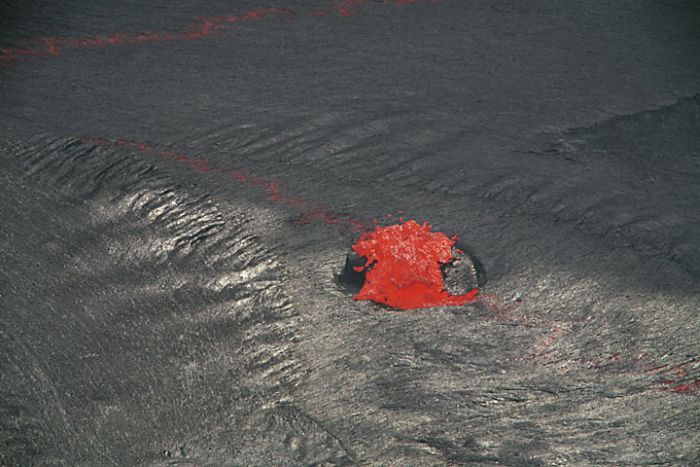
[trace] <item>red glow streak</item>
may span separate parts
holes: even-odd
[[[658,389],[662,390],[669,391],[677,393],[688,392],[694,392],[700,388],[700,380],[695,380],[689,383],[680,384],[676,384],[679,380],[670,380],[663,383],[663,384],[670,387],[662,387]]]
[[[320,222],[330,225],[344,225],[357,232],[364,232],[371,228],[369,224],[346,214],[329,212],[318,204],[287,195],[277,182],[252,176],[242,169],[223,169],[215,166],[209,159],[202,157],[195,157],[161,149],[151,144],[121,139],[111,140],[103,138],[76,136],[78,140],[96,145],[125,147],[143,154],[177,162],[184,165],[200,173],[211,174],[219,174],[237,182],[260,190],[266,193],[269,200],[295,209],[301,213],[300,219],[296,220],[296,224],[307,224],[313,222]]]
[[[356,16],[359,8],[367,4],[369,0],[345,0],[337,4],[333,4],[325,8],[305,11],[287,8],[267,7],[255,8],[234,16],[198,17],[189,28],[181,32],[139,33],[116,33],[109,37],[68,38],[56,37],[45,37],[40,39],[44,47],[23,49],[17,48],[5,48],[0,51],[0,63],[9,64],[22,57],[42,57],[59,56],[65,47],[76,48],[105,48],[115,46],[135,45],[147,43],[198,40],[212,35],[219,31],[229,29],[240,23],[267,20],[274,18],[299,16],[314,17],[324,17],[334,14],[344,17]],[[385,5],[400,6],[419,3],[419,0],[384,0]],[[436,0],[426,0],[426,3],[436,3]]]
[[[697,362],[697,358],[693,358],[684,362],[671,366],[668,364],[659,366],[646,370],[645,373],[652,372],[662,372],[672,378],[662,382],[662,386],[657,388],[660,390],[669,391],[676,393],[685,393],[694,392],[700,388],[700,378],[689,382],[680,382],[688,377],[691,373],[685,368]]]
[[[344,0],[336,7],[340,15],[346,17],[352,16],[356,13],[355,10],[359,7],[364,5],[368,0]]]
[[[353,298],[357,300],[370,300],[403,310],[441,306],[458,306],[475,300],[478,293],[477,288],[463,295],[454,296],[444,289],[444,285],[441,266],[452,261],[452,248],[456,240],[438,232],[432,232],[429,224],[418,225],[413,219],[404,223],[385,227],[377,227],[374,231],[365,233],[352,248],[359,255],[367,258],[367,262],[363,267],[354,268],[358,271],[366,271],[365,282],[359,293]]]

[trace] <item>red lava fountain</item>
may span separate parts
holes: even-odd
[[[452,250],[457,238],[451,238],[442,233],[432,231],[432,226],[427,223],[420,225],[411,219],[404,223],[385,227],[377,227],[374,231],[363,234],[352,248],[357,254],[367,259],[366,265],[353,268],[358,272],[365,271],[365,282],[354,300],[369,300],[385,304],[391,307],[404,310],[442,306],[458,306],[475,300],[478,293],[477,288],[463,295],[452,295],[445,289],[441,267],[453,261]]]

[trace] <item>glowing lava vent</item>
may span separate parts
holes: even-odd
[[[379,227],[362,235],[348,256],[340,280],[351,289],[359,290],[355,296],[354,300],[369,300],[399,309],[412,309],[442,306],[459,306],[476,299],[479,287],[485,283],[485,274],[479,261],[457,242],[457,236],[451,238],[442,233],[432,231],[432,226],[427,223],[420,225],[411,219],[401,224]]]

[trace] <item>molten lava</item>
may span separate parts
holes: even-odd
[[[381,227],[377,227],[374,231],[363,234],[352,248],[358,255],[366,258],[365,265],[353,268],[358,272],[365,271],[365,282],[354,300],[370,300],[400,309],[413,309],[440,306],[457,306],[475,300],[478,293],[477,288],[463,295],[451,295],[444,286],[442,267],[454,260],[452,251],[457,238],[449,238],[445,234],[432,231],[432,226],[427,223],[420,225],[412,219],[402,224]]]

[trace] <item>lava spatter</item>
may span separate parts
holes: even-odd
[[[446,306],[459,306],[476,299],[479,290],[475,288],[464,294],[454,295],[445,289],[443,267],[455,260],[453,248],[458,238],[451,238],[442,233],[432,231],[432,226],[427,223],[419,224],[412,219],[400,224],[377,228],[373,231],[363,234],[352,248],[355,253],[365,259],[365,264],[351,268],[356,273],[365,273],[364,282],[354,300],[369,300],[402,310]]]

